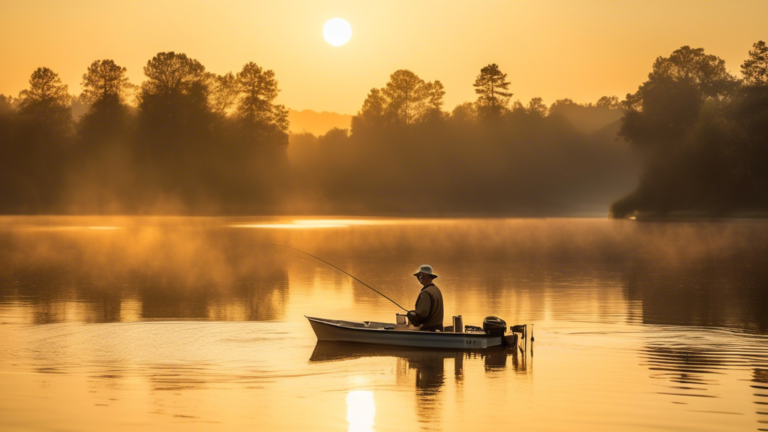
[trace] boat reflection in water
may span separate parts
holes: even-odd
[[[506,372],[509,368],[516,373],[527,374],[532,372],[527,355],[515,350],[500,348],[492,348],[479,351],[393,347],[345,342],[319,341],[309,359],[310,363],[335,362],[368,358],[392,358],[396,360],[395,372],[399,386],[415,385],[416,413],[420,421],[432,422],[440,419],[440,400],[442,391],[450,384],[446,371],[446,362],[450,371],[450,360],[453,360],[453,382],[457,388],[463,385],[465,367],[477,366],[481,360],[486,374],[497,374]],[[376,411],[372,392],[352,391],[347,396],[347,416],[350,431],[363,431],[372,430],[373,418]]]
[[[417,377],[417,388],[432,388],[431,382],[442,382],[444,378],[444,364],[446,359],[454,359],[454,375],[458,378],[463,377],[464,359],[483,359],[486,371],[506,370],[510,357],[513,370],[518,373],[527,373],[527,355],[511,349],[497,348],[487,349],[480,351],[441,349],[424,349],[403,347],[374,345],[327,341],[318,341],[310,358],[310,362],[325,362],[351,360],[366,357],[390,357],[398,359],[398,363],[403,362],[410,369],[416,369],[419,373]],[[420,386],[418,377],[422,377],[422,381],[424,385]]]
[[[398,386],[415,385],[415,390],[417,415],[421,421],[431,421],[440,419],[439,411],[441,392],[450,385],[450,360],[453,360],[453,383],[457,388],[462,386],[465,375],[465,368],[478,366],[481,361],[486,374],[495,374],[504,373],[510,370],[522,375],[533,372],[527,355],[516,350],[500,348],[485,349],[480,351],[394,347],[334,341],[318,341],[310,358],[310,363],[336,362],[368,358],[392,358],[396,360],[395,370]],[[347,398],[349,430],[372,430],[367,427],[372,426],[375,409],[372,392],[364,391],[354,391],[349,393]],[[446,363],[449,369],[446,374]]]
[[[454,366],[454,378],[459,381],[463,379],[465,359],[482,359],[486,372],[502,371],[507,369],[508,363],[511,363],[511,368],[517,373],[525,374],[529,373],[526,355],[514,350],[507,350],[502,348],[477,351],[441,349],[425,349],[398,347],[387,347],[372,345],[340,342],[318,341],[309,361],[314,362],[327,362],[351,360],[368,357],[389,357],[397,359],[397,373],[399,377],[406,376],[409,370],[416,370],[416,384],[417,393],[424,395],[436,392],[445,384],[445,360],[452,359]]]

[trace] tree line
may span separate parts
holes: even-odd
[[[684,215],[722,216],[727,214],[757,212],[764,214],[768,206],[768,50],[763,40],[754,44],[741,68],[741,78],[731,75],[720,57],[686,46],[656,60],[646,82],[625,97],[605,96],[584,106],[564,98],[547,107],[540,98],[532,98],[527,105],[514,101],[507,76],[495,63],[482,68],[474,83],[477,100],[458,105],[449,113],[442,111],[442,86],[439,81],[429,82],[406,70],[396,71],[382,89],[371,89],[349,132],[337,130],[320,137],[296,137],[295,144],[303,146],[306,159],[300,161],[308,172],[303,191],[326,199],[329,207],[344,201],[349,208],[401,211],[494,212],[520,214],[569,214],[593,211],[596,205],[604,205],[613,217]],[[605,126],[588,134],[578,127],[593,124]],[[623,151],[630,147],[633,157]]]
[[[768,207],[768,48],[763,40],[753,45],[741,67],[741,79],[727,72],[724,60],[699,48],[695,49],[685,46],[675,51],[668,57],[660,57],[655,61],[646,81],[622,102],[624,116],[619,134],[631,143],[644,156],[644,169],[637,189],[611,206],[611,213],[618,218],[635,214],[665,215],[675,212],[687,212],[716,216],[735,212],[765,211]]]
[[[478,99],[457,106],[450,113],[443,110],[444,89],[440,81],[428,81],[407,70],[394,71],[385,85],[369,92],[359,112],[353,117],[350,130],[335,129],[318,138],[309,134],[293,135],[291,147],[295,207],[299,212],[307,202],[324,212],[385,213],[431,214],[435,213],[540,215],[605,212],[607,205],[633,184],[637,172],[633,158],[628,148],[616,144],[615,138],[621,113],[617,97],[602,97],[595,103],[582,105],[565,98],[547,106],[541,98],[534,98],[526,104],[514,101],[507,75],[494,63],[481,68],[473,84]],[[593,122],[596,126],[591,130],[580,130],[579,126]]]
[[[274,102],[279,90],[275,73],[250,62],[239,73],[212,74],[198,61],[178,52],[159,53],[144,66],[145,81],[136,86],[128,81],[125,68],[110,60],[95,60],[83,75],[81,95],[73,97],[54,71],[41,67],[33,72],[28,87],[16,97],[0,96],[0,211],[7,213],[406,213],[410,214],[459,213],[570,214],[609,208],[616,218],[643,213],[662,214],[683,210],[722,214],[736,210],[766,209],[768,122],[768,51],[763,41],[756,43],[742,66],[742,78],[729,75],[721,58],[686,46],[656,60],[647,81],[623,100],[607,95],[594,103],[578,104],[566,98],[547,106],[540,97],[525,103],[515,100],[506,74],[494,63],[481,68],[473,84],[477,98],[447,111],[443,108],[444,88],[439,80],[426,81],[410,70],[396,70],[382,88],[371,89],[348,130],[334,129],[323,135],[288,134],[287,108]]]
[[[285,149],[288,144],[287,108],[273,102],[279,91],[274,72],[249,61],[239,72],[220,75],[207,72],[200,62],[181,53],[161,52],[148,61],[144,69],[146,80],[138,87],[127,80],[125,68],[108,59],[94,61],[83,75],[81,96],[73,97],[54,71],[43,66],[32,73],[28,87],[16,98],[0,96],[0,194],[0,211],[14,213],[63,212],[105,213],[122,212],[179,212],[189,210],[215,212],[248,201],[250,210],[265,210],[272,204],[286,170]],[[85,114],[75,122],[72,111],[85,106]]]

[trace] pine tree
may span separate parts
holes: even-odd
[[[112,60],[96,60],[89,66],[87,71],[83,76],[83,80],[81,84],[83,88],[83,97],[87,102],[92,103],[100,101],[113,100],[117,102],[123,102],[128,89],[130,88],[130,83],[126,75],[127,69],[118,65]]]
[[[484,118],[497,118],[504,113],[507,109],[509,101],[513,94],[508,91],[510,82],[506,81],[507,75],[499,70],[498,64],[490,64],[482,69],[474,84],[475,92],[479,95],[476,103],[479,115]]]
[[[768,47],[764,41],[759,41],[753,45],[753,50],[749,50],[749,58],[742,64],[741,69],[745,84],[755,86],[763,86],[768,85]]]

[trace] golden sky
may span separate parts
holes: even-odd
[[[450,110],[457,104],[475,99],[472,83],[482,67],[495,61],[508,76],[514,97],[526,103],[531,97],[542,96],[547,104],[568,97],[578,102],[592,102],[604,95],[623,95],[632,91],[645,79],[655,58],[685,45],[701,48],[726,60],[729,70],[736,75],[754,41],[768,39],[768,0],[690,1],[543,1],[460,1],[456,0],[312,1],[215,1],[209,0],[95,1],[73,0],[48,1],[0,0],[0,93],[18,95],[34,69],[44,65],[58,72],[72,93],[79,93],[81,77],[92,60],[109,58],[128,68],[128,75],[135,84],[143,80],[142,66],[159,51],[183,52],[201,62],[212,73],[238,72],[248,60],[275,71],[282,91],[277,101],[291,108],[355,114],[372,87],[382,87],[394,70],[408,68],[427,81],[440,80],[446,88],[445,109]],[[352,26],[352,40],[339,48],[329,45],[322,37],[323,23],[334,16],[346,19]]]

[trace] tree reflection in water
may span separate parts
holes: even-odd
[[[724,395],[723,387],[727,380],[726,376],[739,371],[751,371],[751,378],[749,382],[757,409],[758,431],[768,431],[768,371],[765,367],[768,361],[768,350],[765,345],[755,346],[755,339],[763,339],[763,336],[724,331],[718,329],[700,330],[707,337],[690,338],[687,328],[669,327],[650,337],[641,353],[651,374],[650,378],[661,380],[663,388],[657,393],[673,403],[687,406],[688,410],[695,412],[741,415],[746,413],[730,409],[723,412],[721,401],[728,398]]]
[[[751,387],[755,390],[754,396],[756,397],[755,403],[758,407],[756,412],[758,416],[759,431],[768,431],[768,368],[754,368]]]

